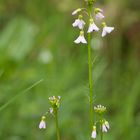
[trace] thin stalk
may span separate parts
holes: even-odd
[[[55,114],[55,118],[56,130],[57,136],[57,140],[60,140],[60,135],[58,122],[58,111],[56,109]]]
[[[101,129],[100,134],[101,132],[100,137],[100,139],[103,140],[103,134],[102,130],[102,126],[101,124]]]
[[[91,53],[91,35],[89,32],[88,37],[88,62],[89,76],[89,91],[90,105],[90,129],[92,129],[93,121],[93,86],[92,71],[92,62],[91,58],[92,60]],[[89,14],[91,17],[92,6],[90,5],[89,4],[88,9]]]
[[[88,62],[89,76],[89,90],[90,104],[90,130],[92,128],[93,122],[93,88],[92,73],[92,68],[91,53],[91,34],[88,34]]]

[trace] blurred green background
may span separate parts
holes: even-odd
[[[72,28],[72,23],[76,17],[71,17],[71,12],[75,9],[83,5],[83,0],[78,0],[1,0],[0,3],[0,106],[2,106],[14,97],[39,80],[44,79],[41,83],[19,96],[8,106],[0,110],[0,140],[52,140],[56,139],[54,122],[52,118],[47,118],[47,130],[39,130],[38,127],[41,115],[49,109],[48,97],[52,95],[62,95],[62,104],[60,110],[59,117],[62,140],[87,140],[89,136],[88,127],[89,118],[88,87],[87,47],[83,45],[76,45],[72,42],[79,34],[78,30]],[[114,0],[97,0],[98,6],[104,9],[106,17],[107,24],[115,27],[114,32],[102,39],[100,33],[94,34],[92,41],[93,51],[93,59],[94,67],[93,71],[95,100],[95,105],[100,103],[109,108],[105,118],[110,121],[111,129],[104,137],[104,140],[136,140],[140,139],[140,52],[140,4],[139,0],[118,0],[114,2]]]

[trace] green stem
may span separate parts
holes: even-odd
[[[91,58],[92,60],[91,53],[91,35],[89,32],[88,37],[88,62],[89,76],[89,91],[90,105],[90,129],[92,129],[93,121],[93,87],[92,72],[92,62]],[[92,5],[88,5],[88,11],[91,18]]]
[[[91,34],[88,34],[88,61],[89,75],[89,90],[90,104],[90,129],[92,129],[93,121],[93,88],[92,73],[92,68],[91,53]]]
[[[100,135],[101,137],[100,136],[101,140],[103,140],[103,135],[102,128],[102,124],[101,126],[101,130],[100,134],[101,133]]]
[[[58,122],[58,111],[56,109],[55,114],[55,118],[56,130],[57,136],[57,140],[60,140],[60,135]]]

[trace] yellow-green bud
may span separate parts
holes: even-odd
[[[83,36],[84,35],[84,31],[80,31],[80,36]]]
[[[93,18],[90,18],[89,21],[91,25],[94,21]]]
[[[102,26],[105,27],[106,25],[106,23],[104,22],[102,22]]]
[[[46,118],[45,116],[42,116],[42,117],[43,122]]]
[[[94,124],[93,129],[93,131],[96,131],[96,126]]]
[[[79,15],[78,19],[83,19],[83,16],[81,15]]]

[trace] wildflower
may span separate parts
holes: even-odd
[[[60,104],[60,101],[61,97],[59,95],[58,97],[52,96],[53,97],[49,97],[49,100],[53,108],[59,108]]]
[[[91,133],[91,138],[95,139],[96,137],[96,126],[94,124],[92,134]]]
[[[99,31],[99,29],[94,22],[92,18],[90,20],[90,24],[87,32],[90,33],[94,31]]]
[[[98,105],[94,107],[95,112],[101,114],[105,112],[106,111],[106,107],[105,107],[101,105]]]
[[[109,127],[109,122],[105,120],[102,125],[102,132],[107,132],[109,130],[110,126]]]
[[[45,129],[46,127],[46,122],[45,121],[46,117],[44,116],[42,116],[42,118],[39,124],[39,128],[41,129]]]
[[[114,29],[114,27],[111,27],[107,26],[105,22],[102,23],[103,26],[102,37],[106,36],[107,34],[112,32]]]
[[[87,42],[84,36],[84,31],[80,31],[80,35],[79,36],[74,42],[77,44],[81,43],[86,44]]]
[[[83,16],[81,15],[79,15],[78,19],[76,19],[74,23],[71,25],[74,27],[78,27],[79,29],[83,29],[85,24],[85,22],[83,20]]]
[[[103,14],[103,10],[99,8],[95,8],[95,12],[94,10],[96,18],[96,19],[100,19],[100,20],[104,18],[105,16]]]
[[[72,15],[75,15],[83,9],[79,8],[77,9],[72,12]]]

